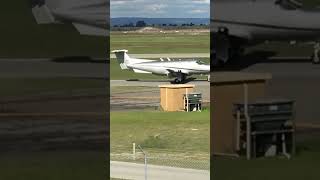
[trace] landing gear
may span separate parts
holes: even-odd
[[[179,84],[184,83],[186,79],[186,75],[180,72],[177,74],[177,77],[174,81],[175,84]]]
[[[320,44],[318,41],[314,46],[314,51],[312,56],[311,57],[312,63],[315,64],[319,64],[320,62],[320,56],[319,58],[320,54],[319,55],[320,48]]]
[[[177,78],[174,80],[174,84],[179,84],[183,82]]]
[[[218,66],[222,66],[231,60],[233,61],[237,60],[242,56],[244,52],[244,48],[243,45],[247,42],[239,38],[231,36],[229,36],[229,32],[227,28],[220,27],[217,32],[212,34],[211,36],[212,46],[212,60],[211,64],[216,67]]]
[[[213,59],[212,63],[214,66],[218,66],[222,64],[224,64],[228,61],[230,54],[230,40],[228,34],[228,29],[226,28],[221,28],[223,27],[219,28],[217,33],[212,34],[212,39]]]

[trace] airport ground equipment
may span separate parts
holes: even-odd
[[[167,111],[184,111],[184,101],[183,96],[186,94],[192,93],[194,90],[195,85],[189,84],[169,84],[165,85],[159,85],[160,89],[160,105],[162,110]]]
[[[188,112],[193,111],[201,111],[202,99],[202,94],[200,93],[190,93],[188,94],[184,94],[183,98],[184,106],[184,110]]]
[[[237,150],[236,139],[236,129],[237,125],[234,119],[233,114],[233,104],[236,102],[247,102],[252,101],[256,99],[265,97],[267,81],[271,79],[271,75],[263,73],[254,73],[232,72],[217,72],[211,73],[211,77],[212,77],[210,86],[211,120],[210,126],[211,126],[210,136],[211,146],[211,154],[216,155],[227,155],[238,156]]]
[[[262,98],[245,104],[244,102],[234,104],[234,118],[236,122],[236,144],[237,152],[241,155],[246,154],[248,159],[254,158],[258,156],[274,156],[281,154],[289,158],[295,151],[295,141],[294,110],[294,100]]]

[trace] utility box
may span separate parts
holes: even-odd
[[[195,85],[185,84],[170,84],[166,85],[159,85],[160,89],[160,104],[161,108],[165,111],[183,111],[184,109],[184,95],[187,94],[192,93],[194,90]]]
[[[193,111],[201,111],[202,99],[202,94],[200,93],[188,93],[190,94],[185,94],[183,98],[184,100],[184,110],[188,112]]]
[[[210,133],[211,149],[211,155],[231,155],[238,156],[237,149],[237,143],[236,129],[237,125],[233,115],[234,106],[233,106],[235,102],[239,102],[250,101],[260,98],[265,97],[265,92],[267,81],[271,79],[271,75],[263,73],[253,73],[231,72],[218,72],[214,73],[211,73],[210,93],[211,109],[211,124],[210,122],[211,129]]]
[[[237,134],[237,138],[236,142],[239,155],[246,154],[248,159],[260,156],[274,156],[281,154],[289,158],[295,153],[295,138],[294,107],[294,101],[285,99],[263,98],[244,104],[243,102],[234,104],[234,115],[237,125],[236,129]]]

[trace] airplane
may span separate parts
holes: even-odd
[[[314,42],[313,52],[310,59],[316,64],[320,63],[320,11],[316,8],[305,8],[304,4],[296,0],[215,0],[211,5],[212,14],[211,15],[211,34],[213,65],[224,64],[228,61],[233,60],[244,52],[244,48],[270,41],[286,41],[290,42],[294,41],[309,42]]]
[[[136,73],[145,73],[168,76],[170,78],[175,77],[174,83],[185,83],[187,79],[186,78],[191,75],[196,74],[208,74],[208,81],[210,81],[210,65],[206,65],[206,64],[199,60],[183,60],[175,61],[168,58],[166,62],[162,57],[161,60],[154,60],[142,59],[132,58],[127,54],[128,50],[114,50],[113,53],[115,53],[118,62],[119,62],[121,69],[126,69],[134,71]]]
[[[33,16],[38,24],[64,23],[71,23],[79,31],[81,35],[105,36],[109,36],[109,0],[46,0],[32,0],[31,3]]]

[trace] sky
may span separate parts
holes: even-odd
[[[160,18],[210,18],[210,0],[111,0],[110,7],[111,13],[111,18],[120,17],[139,17]]]

